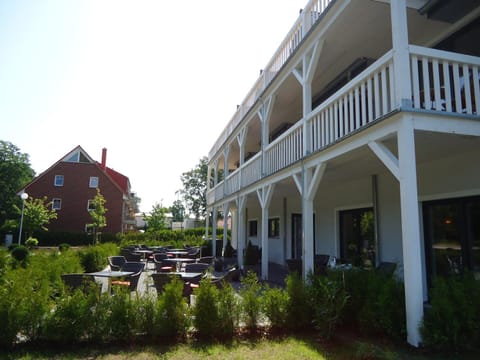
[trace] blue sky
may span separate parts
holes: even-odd
[[[176,199],[175,191],[181,188],[180,175],[195,166],[201,157],[205,156],[256,80],[260,70],[265,66],[297,18],[308,0],[188,0],[180,1],[146,0],[0,0],[0,139],[11,142],[30,155],[31,165],[38,175],[79,144],[91,156],[100,162],[102,147],[108,148],[107,165],[128,176],[133,189],[142,200],[141,211],[148,211],[156,202],[168,206]]]

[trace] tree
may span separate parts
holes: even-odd
[[[173,221],[178,222],[183,222],[184,218],[185,210],[185,208],[181,200],[175,200],[172,206],[170,207],[169,211],[172,213]]]
[[[32,237],[34,232],[41,230],[48,231],[47,225],[51,222],[50,221],[57,218],[57,214],[56,211],[51,209],[51,202],[47,202],[47,197],[39,198],[35,198],[29,197],[25,202],[23,221],[23,227],[28,236],[26,237]],[[16,205],[14,205],[19,215],[21,213],[21,209]]]
[[[166,214],[167,210],[160,204],[156,203],[156,204],[152,206],[152,209],[149,216],[143,216],[147,224],[147,232],[154,232],[160,230],[166,229]]]
[[[97,244],[99,240],[101,234],[101,230],[107,225],[106,218],[106,214],[107,210],[105,207],[106,200],[101,193],[99,188],[97,188],[97,193],[91,203],[91,207],[90,214],[92,222],[90,226],[92,227],[93,233],[94,243]]]
[[[182,196],[190,213],[194,213],[196,220],[198,220],[206,215],[206,196],[207,184],[208,162],[207,157],[202,157],[197,165],[189,171],[185,172],[181,175],[181,180],[184,188],[178,191]]]
[[[20,152],[19,148],[9,142],[0,140],[0,226],[4,224],[6,220],[17,219],[18,215],[17,211],[21,204],[21,200],[17,193],[20,189],[33,179],[35,173],[30,165],[28,155]],[[18,206],[16,209],[14,205]]]

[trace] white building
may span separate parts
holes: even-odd
[[[418,328],[428,296],[428,289],[432,275],[441,276],[462,267],[480,273],[480,124],[478,112],[480,105],[480,8],[479,1],[385,0],[313,0],[308,2],[284,40],[209,152],[210,185],[207,194],[207,205],[215,218],[218,211],[233,214],[233,245],[237,247],[240,264],[246,242],[250,240],[262,248],[262,277],[268,277],[268,262],[283,264],[290,258],[302,259],[304,275],[313,268],[315,254],[329,254],[350,263],[396,262],[405,283],[408,341],[417,347],[421,340]]]

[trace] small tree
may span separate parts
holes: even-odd
[[[156,203],[156,204],[152,206],[152,209],[149,216],[144,216],[145,220],[147,224],[147,232],[153,232],[161,230],[166,229],[166,214],[167,210],[160,204]]]
[[[181,200],[175,200],[170,208],[170,212],[172,213],[173,221],[179,222],[183,222],[184,218],[185,210],[185,208]]]
[[[92,222],[90,226],[92,227],[94,243],[97,244],[99,240],[101,234],[101,230],[107,225],[106,218],[106,214],[107,210],[105,207],[106,200],[101,193],[99,188],[97,188],[97,193],[92,202],[91,203],[91,207],[90,214]]]
[[[47,198],[36,198],[30,197],[25,202],[23,222],[24,229],[30,238],[35,231],[42,230],[48,231],[47,225],[48,225],[50,221],[57,218],[57,214],[56,211],[51,209],[51,202],[47,202]],[[21,209],[18,207],[16,207],[18,212],[21,213]]]

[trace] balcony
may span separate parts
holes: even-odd
[[[308,156],[336,143],[374,123],[380,121],[393,112],[401,110],[423,112],[433,114],[446,114],[478,117],[478,109],[480,105],[480,58],[410,45],[410,64],[411,68],[410,81],[412,88],[411,105],[399,110],[395,104],[395,81],[393,69],[393,52],[389,51],[316,108],[303,120],[297,122],[275,140],[233,172],[207,193],[207,203],[210,205],[290,166]]]

